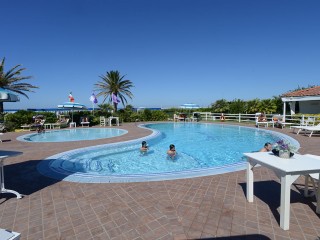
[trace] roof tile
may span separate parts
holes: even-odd
[[[282,97],[293,97],[310,96],[315,96],[320,95],[320,86],[316,86],[314,87],[308,88],[300,90],[289,92],[282,95]]]

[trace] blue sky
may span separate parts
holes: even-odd
[[[117,70],[136,86],[131,90],[135,97],[127,102],[135,107],[176,107],[182,104],[192,102],[204,107],[222,98],[229,100],[238,99],[271,98],[282,94],[299,86],[320,85],[320,1],[272,0],[145,0],[72,0],[45,1],[41,0],[2,0],[0,11],[1,19],[0,58],[6,57],[6,70],[18,64],[26,68],[25,75],[30,75],[34,78],[28,82],[40,87],[33,93],[29,93],[29,99],[22,96],[19,103],[5,103],[5,108],[44,108],[55,107],[59,104],[68,100],[68,95],[71,90],[76,101],[91,106],[89,98],[100,76],[111,70]],[[103,98],[97,98],[100,104]]]

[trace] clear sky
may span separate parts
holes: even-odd
[[[0,58],[6,57],[6,70],[18,64],[28,69],[24,74],[34,76],[28,82],[39,87],[35,93],[28,93],[29,99],[22,96],[19,103],[5,103],[4,108],[53,108],[68,100],[68,95],[71,90],[76,101],[91,107],[89,98],[100,76],[111,70],[117,70],[136,86],[131,90],[135,97],[127,102],[135,107],[176,107],[185,103],[195,103],[205,107],[222,98],[229,100],[239,99],[246,100],[257,98],[264,99],[280,95],[299,86],[320,85],[320,1],[284,0],[111,0],[57,0],[53,1],[33,0],[2,0],[0,7]],[[97,98],[100,104],[103,98]]]

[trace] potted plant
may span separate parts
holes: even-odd
[[[283,140],[279,140],[273,145],[273,149],[272,151],[275,155],[280,157],[281,158],[289,158],[293,156],[296,151],[296,147],[293,146],[289,143]]]

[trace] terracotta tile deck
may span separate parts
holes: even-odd
[[[154,182],[132,183],[95,184],[74,183],[54,180],[41,175],[36,171],[36,165],[44,158],[60,152],[75,148],[117,141],[121,141],[144,136],[150,133],[149,130],[137,128],[135,124],[124,124],[121,128],[127,129],[130,133],[113,139],[64,143],[28,143],[16,141],[16,137],[25,133],[6,133],[3,137],[6,141],[0,144],[2,150],[11,150],[22,151],[23,155],[7,159],[5,165],[5,182],[6,188],[16,190],[25,196],[21,199],[17,199],[11,194],[2,194],[0,200],[0,227],[16,231],[22,234],[21,240],[56,239],[74,239],[78,240],[101,239],[135,239],[139,240],[166,239],[270,239],[314,240],[320,239],[320,216],[315,213],[316,205],[315,197],[309,198],[303,198],[303,185],[304,181],[302,177],[292,186],[291,197],[291,208],[290,231],[284,231],[279,226],[280,185],[278,180],[272,171],[262,167],[255,169],[255,191],[253,203],[248,203],[245,196],[246,180],[244,171],[199,178]],[[320,137],[316,136],[311,137],[296,135],[288,129],[272,129],[286,134],[298,140],[302,146],[299,152],[320,155]]]

